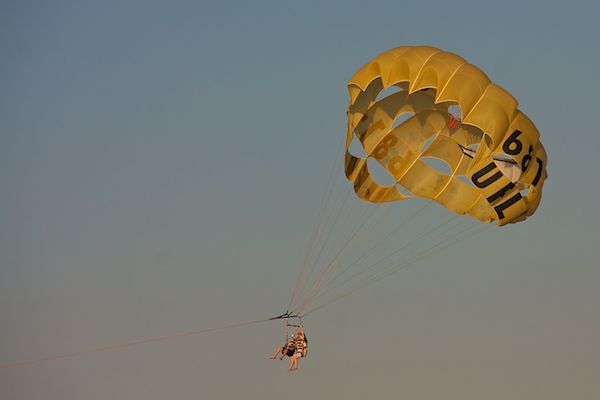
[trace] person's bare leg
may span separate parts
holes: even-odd
[[[281,346],[279,346],[276,351],[273,355],[273,356],[269,358],[274,359],[278,356],[277,355],[283,351],[283,347]]]
[[[288,372],[290,372],[297,369],[298,367],[298,358],[297,354],[295,354],[290,358],[290,362]]]

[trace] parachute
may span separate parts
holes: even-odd
[[[405,46],[388,50],[367,63],[352,76],[347,84],[350,100],[347,110],[347,125],[343,157],[339,164],[351,186],[345,184],[348,198],[332,194],[336,175],[333,169],[327,191],[284,317],[307,315],[393,273],[478,233],[495,222],[498,227],[524,221],[536,211],[540,203],[543,185],[547,177],[547,157],[536,126],[517,106],[517,100],[508,92],[494,83],[479,69],[457,55],[427,46]],[[426,201],[425,205],[418,207],[382,237],[372,233],[395,218],[382,219],[382,213],[390,212],[391,205],[410,198]],[[453,216],[432,227],[421,226],[406,228],[419,215],[432,214],[429,205],[436,202]],[[367,206],[359,217],[353,217],[354,199]],[[375,168],[389,178],[386,184],[376,177]]]
[[[367,166],[367,157],[355,157],[348,151],[354,135],[359,139],[367,156],[374,159],[405,189],[415,196],[433,200],[457,214],[467,214],[482,222],[496,221],[499,226],[522,221],[535,212],[541,199],[542,187],[547,176],[546,169],[547,157],[534,124],[517,106],[517,100],[508,92],[491,82],[483,72],[457,55],[427,46],[409,47],[394,48],[380,55],[357,71],[347,84],[350,98],[345,150],[345,175],[353,184],[356,195],[361,199],[374,203],[399,201],[411,197],[399,191],[396,185],[385,186],[378,183],[372,178]],[[425,158],[435,158],[447,164],[451,173],[440,172],[426,163]],[[377,94],[393,86],[401,90],[377,101]],[[458,106],[462,116],[449,115],[448,108]],[[398,124],[393,123],[405,113],[412,113],[411,117]]]
[[[311,236],[307,250],[285,312],[275,317],[94,348],[81,351],[0,364],[0,369],[33,364],[250,325],[275,320],[285,320],[286,340],[288,327],[294,326],[303,332],[302,318],[332,303],[477,233],[494,221],[499,226],[524,221],[538,209],[546,176],[547,156],[535,125],[517,106],[517,101],[510,93],[495,84],[479,69],[457,55],[427,46],[405,46],[392,49],[378,56],[356,72],[348,82],[350,99],[343,160],[344,175],[353,184],[341,201],[341,184],[335,196],[335,166],[330,175],[328,187]],[[417,208],[381,238],[371,233],[383,221],[384,205],[411,198],[432,200]],[[419,234],[405,226],[427,211],[433,200],[454,215]],[[395,182],[390,185],[378,183],[369,167],[369,160],[374,160]],[[351,190],[372,209],[367,208],[353,218],[354,202],[348,201]],[[351,146],[357,140],[365,156],[353,155]],[[306,355],[307,339],[296,341],[296,349],[303,347],[302,356]],[[465,226],[463,215],[469,215],[473,224]],[[299,321],[297,325],[289,324],[290,319]]]

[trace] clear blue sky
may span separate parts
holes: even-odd
[[[490,231],[315,314],[306,322],[313,351],[292,377],[266,357],[281,338],[281,325],[273,324],[0,371],[1,399],[215,399],[334,398],[487,399],[599,399],[600,275],[597,203],[600,196],[597,95],[600,91],[599,6],[592,2],[439,2],[364,2],[20,1],[0,3],[0,363],[269,316],[284,309],[325,189],[326,176],[345,130],[346,82],[355,70],[379,53],[395,46],[425,44],[456,52],[484,70],[492,80],[512,92],[539,129],[549,156],[549,175],[540,209],[528,223]]]

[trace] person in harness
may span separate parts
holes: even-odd
[[[299,330],[296,334],[295,341],[295,346],[294,344],[295,352],[291,357],[288,372],[293,371],[298,369],[298,362],[299,358],[307,356],[308,341],[306,336],[303,330]]]
[[[282,346],[278,346],[277,350],[275,352],[271,357],[271,359],[275,359],[279,354],[279,360],[281,360],[286,356],[291,357],[296,353],[295,340],[295,335],[292,335],[291,341],[286,339],[286,343]]]
[[[302,325],[298,325],[298,330],[289,338],[286,332],[286,339],[284,346],[278,346],[275,352],[271,357],[272,360],[279,356],[279,360],[282,360],[286,356],[290,357],[288,372],[298,369],[298,359],[307,355],[308,341]],[[289,326],[295,326],[286,323],[286,331]]]

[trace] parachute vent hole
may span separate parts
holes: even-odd
[[[366,158],[367,156],[365,151],[360,141],[356,136],[357,135],[353,135],[353,138],[351,144],[350,142],[349,152],[355,157]]]
[[[501,153],[497,153],[493,155],[494,162],[500,171],[512,182],[517,182],[521,174],[521,170],[519,166],[513,158],[508,155]]]
[[[387,88],[386,88],[379,92],[376,98],[376,102],[391,95],[399,92],[404,90],[403,88],[397,85],[392,85]]]
[[[452,170],[449,164],[448,164],[443,160],[433,157],[421,157],[421,160],[430,167],[438,172],[445,174],[450,175],[452,174]]]
[[[462,120],[462,113],[459,105],[453,104],[448,107],[448,112],[447,127],[451,132],[455,130],[461,126]]]
[[[463,152],[465,155],[466,156],[473,159],[478,149],[478,144],[471,144],[473,145],[469,145],[467,148],[463,148]]]
[[[395,128],[403,123],[407,120],[414,116],[414,113],[410,112],[406,112],[399,115],[394,121],[392,127],[392,129]]]
[[[448,113],[455,118],[456,118],[462,121],[462,112],[460,106],[457,104],[450,104],[448,108]]]
[[[396,184],[396,187],[399,192],[405,196],[410,197],[412,197],[412,193],[411,193],[405,188],[401,185],[400,184]]]
[[[456,175],[455,177],[459,180],[465,183],[470,186],[474,186],[473,184],[467,176],[461,175]]]
[[[388,186],[394,185],[396,182],[394,178],[373,158],[368,158],[367,163],[368,169],[371,175],[374,180],[381,185]]]
[[[423,153],[424,153],[434,140],[436,136],[437,135],[431,135],[426,141],[422,147],[420,152]]]
[[[510,156],[506,154],[502,153],[494,153],[494,158],[497,162],[498,161],[517,164],[516,163],[516,161]]]

